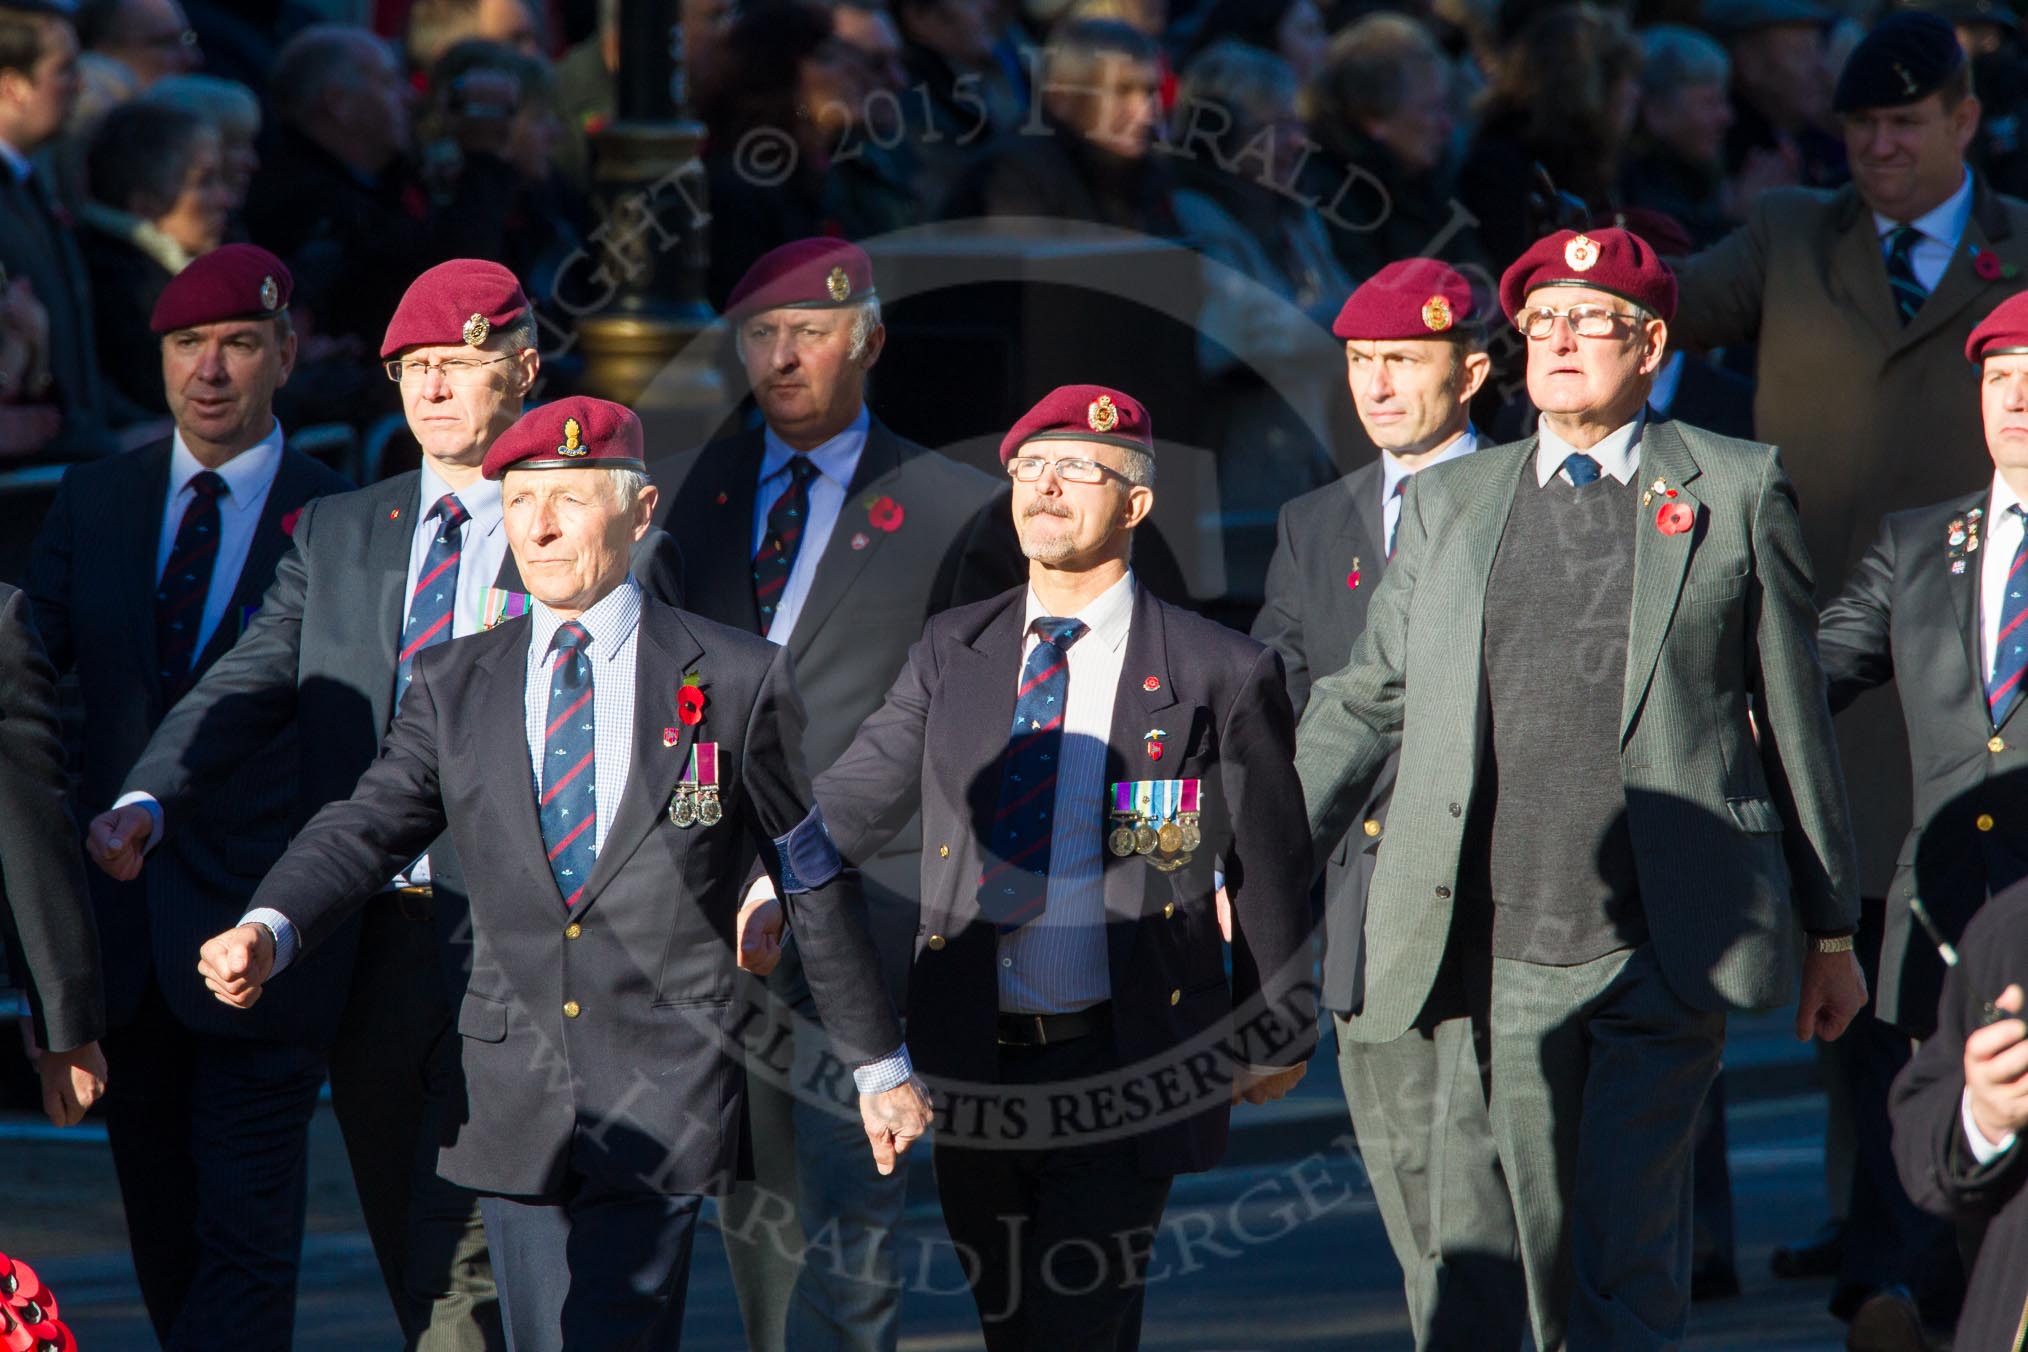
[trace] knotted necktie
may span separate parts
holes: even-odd
[[[1395,485],[1390,496],[1396,503],[1395,519],[1388,532],[1387,557],[1391,561],[1395,552],[1400,523],[1401,501],[1404,497],[1410,476],[1404,475]]]
[[[218,498],[228,490],[224,480],[216,472],[205,470],[192,477],[188,485],[193,495],[184,512],[155,596],[155,627],[161,684],[166,696],[173,701],[188,684],[218,552],[222,526]]]
[[[426,518],[442,522],[420,569],[410,603],[398,659],[395,705],[397,710],[413,678],[413,661],[424,649],[449,640],[453,636],[455,603],[462,546],[462,527],[470,516],[454,494],[446,494],[434,505]]]
[[[2008,510],[2023,526],[2024,532],[2005,579],[2000,607],[2000,625],[1992,658],[1992,669],[1987,688],[1990,714],[1995,728],[2003,724],[2021,695],[2024,670],[2028,670],[2028,631],[2023,628],[2024,617],[2028,615],[2028,574],[2023,564],[2028,561],[2028,515],[2018,503]]]
[[[555,881],[567,907],[573,907],[581,897],[595,864],[597,808],[596,795],[594,691],[591,667],[586,650],[591,638],[579,622],[567,621],[558,628],[551,642],[552,658],[539,812],[542,836]]]
[[[1598,480],[1601,475],[1601,467],[1595,458],[1583,453],[1573,453],[1565,458],[1561,467],[1576,487],[1583,487]]]
[[[752,573],[762,635],[767,633],[780,603],[801,542],[808,515],[808,481],[818,472],[806,455],[796,454],[789,461],[790,482],[769,510],[765,536],[753,560]]]
[[[1005,935],[1040,915],[1045,905],[1052,836],[1052,816],[1068,689],[1068,650],[1088,629],[1077,619],[1042,617],[1031,626],[1041,638],[1024,663],[991,834],[991,846],[977,894],[981,911]]]
[[[1912,250],[1923,238],[1922,233],[1910,225],[1899,225],[1889,232],[1886,272],[1899,317],[1904,326],[1913,320],[1927,298],[1929,292],[1918,279],[1913,268]]]

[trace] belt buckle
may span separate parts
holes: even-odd
[[[1037,1013],[1030,1016],[1034,1019],[1037,1046],[1046,1046],[1050,1044],[1047,1037],[1045,1019],[1044,1015]]]

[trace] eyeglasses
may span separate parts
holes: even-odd
[[[1097,461],[1081,457],[1069,457],[1053,459],[1031,456],[1014,456],[1007,463],[1007,469],[1011,477],[1021,482],[1028,483],[1039,481],[1046,469],[1053,467],[1060,479],[1069,482],[1092,484],[1102,482],[1109,475],[1131,483],[1127,476]]]
[[[1624,312],[1593,304],[1580,304],[1563,311],[1544,306],[1523,310],[1515,319],[1516,326],[1527,338],[1537,340],[1549,338],[1559,317],[1566,319],[1578,337],[1601,338],[1613,336],[1617,331],[1617,321],[1632,321],[1639,318],[1638,312]]]
[[[383,368],[390,380],[399,383],[420,383],[432,372],[440,373],[448,385],[456,387],[468,387],[484,382],[483,369],[489,366],[513,360],[513,357],[504,356],[482,361],[451,358],[434,364],[417,361],[389,360],[382,363]]]

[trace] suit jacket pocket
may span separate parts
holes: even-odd
[[[458,1020],[458,1031],[462,1036],[485,1042],[501,1042],[506,1038],[508,1019],[508,1006],[504,1003],[473,993],[467,993],[462,1002]]]
[[[1752,835],[1767,834],[1778,834],[1784,830],[1784,824],[1772,801],[1764,797],[1728,798],[1725,803],[1738,829],[1744,833]]]
[[[1728,603],[1740,597],[1745,591],[1750,575],[1744,572],[1736,574],[1684,584],[1682,600],[1685,605],[1706,605]]]

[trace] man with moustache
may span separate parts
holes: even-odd
[[[1419,1348],[1518,1348],[1525,1328],[1525,1303],[1513,1213],[1488,1122],[1479,1043],[1464,995],[1462,967],[1455,951],[1447,953],[1436,987],[1408,1030],[1377,1042],[1365,1034],[1363,932],[1367,899],[1393,778],[1391,765],[1383,770],[1356,826],[1334,843],[1325,865],[1324,1005],[1334,1012],[1341,1079],[1360,1150],[1407,1292],[1411,1327]],[[1283,507],[1263,607],[1251,632],[1282,655],[1294,710],[1301,715],[1315,679],[1343,668],[1365,623],[1368,602],[1386,571],[1411,476],[1478,449],[1468,407],[1491,368],[1468,280],[1442,261],[1415,259],[1388,264],[1349,295],[1331,330],[1345,342],[1348,384],[1362,426],[1381,452],[1376,461]],[[1432,1233],[1441,1220],[1450,1238]]]
[[[1279,658],[1258,643],[1153,598],[1128,567],[1133,534],[1153,510],[1155,451],[1147,410],[1115,389],[1080,384],[1053,390],[1001,442],[1029,572],[1028,586],[933,617],[883,703],[816,787],[825,820],[846,859],[869,858],[920,809],[923,825],[922,904],[907,995],[912,1060],[946,1095],[991,1096],[1030,1109],[986,1134],[953,1111],[934,1146],[943,1218],[962,1255],[989,1352],[1116,1352],[1137,1347],[1149,1251],[1175,1174],[1211,1169],[1224,1154],[1231,1102],[1277,1099],[1301,1078],[1317,1033],[1308,944],[1308,856],[1291,756],[1292,719]],[[1042,1097],[1067,1082],[1092,1086],[1089,1114],[1047,1112]],[[1194,1051],[1207,1076],[1154,1114],[1148,1085],[1183,1083]],[[1214,861],[1223,871],[1233,918],[1230,980],[1214,894]],[[1147,1114],[1101,1119],[1140,1092]]]
[[[120,803],[93,823],[93,845],[104,867],[129,877],[267,739],[283,728],[301,727],[301,782],[288,818],[298,828],[325,804],[347,796],[375,755],[424,651],[526,610],[526,591],[506,540],[498,486],[481,474],[485,454],[518,416],[539,370],[534,316],[515,276],[493,262],[455,260],[424,271],[409,287],[386,329],[381,352],[424,458],[421,468],[317,505],[295,524],[294,543],[248,632],[162,725],[129,775]],[[350,987],[331,1060],[332,1097],[381,1272],[406,1339],[427,1349],[500,1347],[497,1301],[475,1198],[436,1176],[436,1141],[461,1110],[453,1013],[470,959],[461,865],[448,839],[390,875],[380,899],[324,946],[348,967]],[[670,598],[680,593],[680,560],[672,540],[652,529],[635,548],[636,575],[651,594]]]
[[[157,1339],[169,1350],[214,1346],[220,1311],[232,1311],[237,1345],[279,1351],[290,1347],[304,1218],[310,1123],[345,994],[347,958],[341,953],[307,967],[299,990],[252,1020],[225,1018],[191,971],[190,947],[239,910],[286,842],[296,782],[297,731],[282,725],[251,739],[206,800],[190,805],[177,838],[144,880],[91,879],[109,1017],[102,1048],[116,1092],[106,1100],[106,1125],[125,1210],[135,1273]],[[295,363],[289,272],[274,255],[251,245],[229,245],[197,259],[166,286],[151,316],[176,431],[166,440],[67,472],[36,544],[26,583],[36,626],[58,672],[75,672],[82,697],[82,794],[89,803],[110,801],[170,708],[241,636],[290,545],[290,531],[311,503],[348,487],[337,474],[285,447],[271,402]]]
[[[930,1104],[910,1070],[859,909],[855,876],[843,867],[811,799],[799,752],[803,715],[787,653],[761,639],[653,601],[629,575],[629,552],[649,530],[657,492],[646,480],[640,422],[624,406],[580,396],[534,409],[489,448],[482,473],[501,485],[505,529],[532,602],[526,613],[470,640],[423,651],[382,753],[347,800],[323,808],[268,877],[239,925],[204,944],[201,969],[219,1000],[246,1009],[367,901],[389,874],[449,832],[466,869],[475,955],[457,1016],[466,1110],[445,1129],[438,1166],[444,1177],[481,1195],[511,1346],[522,1352],[679,1347],[691,1240],[704,1195],[723,1194],[742,1156],[742,1076],[731,1059],[735,920],[752,837],[771,842],[767,868],[792,911],[819,1006],[854,1073],[864,1134],[883,1173],[930,1126]]]
[[[1772,1007],[1796,997],[1803,937],[1797,1037],[1837,1037],[1865,997],[1850,938],[1857,914],[1849,826],[1812,638],[1815,619],[1792,497],[1773,450],[1643,414],[1675,304],[1674,277],[1639,236],[1606,228],[1538,240],[1502,277],[1501,305],[1527,341],[1529,395],[1543,415],[1536,437],[1439,466],[1410,480],[1393,559],[1347,667],[1314,683],[1298,739],[1298,761],[1319,854],[1341,838],[1392,761],[1396,776],[1366,907],[1364,1033],[1381,1041],[1414,1025],[1454,948],[1466,956],[1466,993],[1490,1031],[1490,1122],[1518,1222],[1533,1339],[1540,1350],[1677,1346],[1689,1308],[1692,1143],[1699,1109],[1718,1069],[1728,1010]]]

